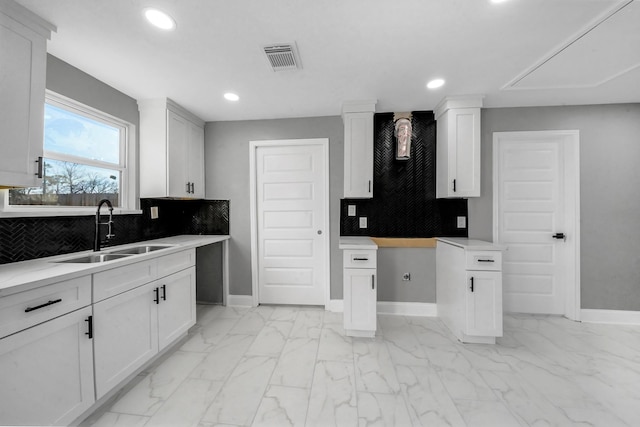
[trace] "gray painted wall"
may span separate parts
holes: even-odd
[[[210,122],[205,125],[205,154],[206,198],[230,200],[230,266],[230,295],[250,295],[252,291],[251,280],[250,224],[249,177],[249,142],[255,140],[322,138],[329,138],[330,197],[331,285],[331,299],[342,299],[342,264],[341,253],[338,248],[340,198],[343,192],[343,126],[341,116],[329,117],[301,118],[291,119],[224,122]]]
[[[132,98],[84,72],[53,56],[48,53],[47,61],[46,88],[55,92],[126,121],[139,127],[139,117],[137,101]]]
[[[378,281],[377,296],[379,301],[407,302],[436,303],[435,266],[435,249],[431,248],[379,248],[377,254],[377,267]],[[402,274],[408,271],[411,275],[411,281],[402,281]]]
[[[617,104],[609,105],[511,108],[482,110],[482,197],[469,200],[469,237],[492,241],[492,134],[499,131],[580,130],[581,240],[581,307],[587,309],[640,310],[640,203],[640,104]]]

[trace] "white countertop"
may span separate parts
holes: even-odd
[[[504,245],[496,244],[490,242],[479,240],[465,238],[445,237],[436,238],[437,241],[453,245],[468,250],[477,250],[500,251],[507,249]]]
[[[355,250],[370,249],[377,250],[378,246],[368,237],[352,236],[341,236],[339,240],[339,249],[351,249]]]
[[[57,261],[93,254],[91,250],[0,265],[0,297],[38,287],[129,264],[144,260],[166,255],[184,250],[221,242],[230,239],[229,235],[182,235],[105,248],[100,252],[107,253],[113,250],[125,249],[129,247],[154,244],[173,245],[165,249],[148,253],[130,256],[116,260],[98,263],[57,263]]]

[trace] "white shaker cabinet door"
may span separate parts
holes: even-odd
[[[344,328],[347,335],[355,336],[359,335],[364,336],[374,336],[376,329],[376,312],[377,296],[376,269],[360,269],[344,268],[344,285],[343,289],[344,295]]]
[[[87,334],[92,307],[86,307],[25,330],[0,340],[0,425],[67,425],[84,412],[95,402],[93,382],[93,351],[92,342]]]
[[[143,365],[158,352],[157,313],[159,304],[155,301],[158,293],[156,282],[152,282],[98,303],[94,305],[94,336],[96,395],[100,398]]]
[[[22,14],[15,16],[11,8],[5,11],[0,3],[0,91],[2,98],[0,105],[0,173],[0,186],[39,186],[42,178],[38,174],[42,161],[36,162],[43,154],[43,132],[46,66],[46,41],[50,33],[50,29],[40,29],[34,22],[40,22],[39,18],[29,19]]]
[[[161,350],[173,342],[195,324],[195,267],[191,267],[187,269],[171,275],[157,281],[155,285],[159,288],[160,302],[158,306],[158,321],[159,349]]]
[[[473,336],[487,336],[491,337],[502,336],[503,328],[502,323],[502,293],[501,272],[483,271],[467,271],[466,278],[467,291],[466,294],[466,327],[465,334]]]

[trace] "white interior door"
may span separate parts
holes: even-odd
[[[328,290],[328,184],[328,140],[308,140],[265,141],[252,143],[252,152],[255,170],[255,217],[256,233],[255,250],[256,264],[254,268],[254,303],[324,305]],[[259,301],[255,300],[256,290]]]
[[[507,245],[503,260],[503,298],[505,311],[512,312],[558,314],[577,319],[579,310],[579,244],[578,215],[579,203],[578,142],[579,136],[577,131],[545,131],[541,132],[494,132],[494,241]]]

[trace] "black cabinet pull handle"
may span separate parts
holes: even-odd
[[[186,192],[189,193],[190,193],[190,184],[188,181],[186,184]]]
[[[26,313],[43,308],[54,304],[62,302],[62,299],[59,299],[55,300],[51,300],[46,303],[33,307],[28,307],[24,310],[25,312]]]
[[[456,179],[453,179],[453,192],[456,192]]]
[[[372,284],[372,289],[375,289],[375,275],[372,275],[371,286]]]
[[[43,178],[43,168],[44,166],[43,161],[43,157],[41,156],[39,156],[36,160],[35,162],[38,163],[37,172],[34,174],[39,178]]]
[[[154,302],[157,304],[159,304],[159,289],[157,286],[154,290],[155,295]]]
[[[355,258],[354,256],[353,261],[368,261],[368,258],[356,257]]]
[[[85,336],[86,334],[90,340],[91,339],[93,338],[93,318],[94,317],[90,316],[84,321],[88,322],[88,332],[85,332]]]
[[[562,240],[566,241],[566,235],[563,233],[555,233],[555,234],[551,236],[555,239],[564,239]]]
[[[368,192],[371,193],[371,186],[372,182],[370,179],[368,182]]]
[[[491,263],[495,262],[494,260],[490,259],[478,259],[477,262],[484,262]]]
[[[472,276],[470,279],[471,284],[470,287],[471,292],[474,292],[474,279]]]
[[[166,300],[166,285],[162,285],[162,292],[163,290],[162,299],[165,300]]]

